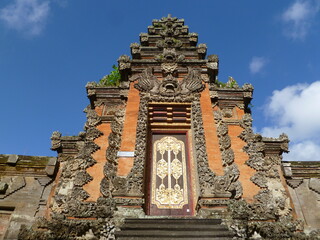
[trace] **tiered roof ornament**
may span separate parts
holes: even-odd
[[[184,25],[184,20],[169,16],[158,20],[153,20],[153,25],[148,27],[148,33],[140,33],[140,43],[131,43],[131,49],[132,59],[124,55],[118,59],[119,64],[119,68],[124,80],[134,81],[138,78],[137,73],[142,73],[147,81],[138,81],[140,82],[135,86],[141,90],[147,91],[150,90],[152,94],[158,94],[166,96],[186,95],[191,91],[196,91],[203,88],[201,81],[214,83],[218,72],[218,55],[211,55],[205,60],[207,49],[206,44],[199,44],[197,47],[198,37],[197,33],[189,33],[189,27]],[[184,77],[182,81],[177,80],[183,75]],[[162,83],[155,78],[162,78]],[[189,67],[193,65],[197,68],[193,69]],[[129,74],[133,77],[128,79]],[[127,85],[123,83],[122,86]]]

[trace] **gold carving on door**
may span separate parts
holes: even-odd
[[[153,161],[152,182],[151,203],[156,205],[160,209],[182,209],[184,205],[188,204],[187,172],[186,166],[185,145],[183,141],[181,141],[174,137],[170,136],[165,136],[153,143],[153,156],[152,163]]]

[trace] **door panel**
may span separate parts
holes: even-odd
[[[155,133],[152,135],[151,152],[151,174],[150,178],[151,182],[149,185],[149,215],[193,215],[191,200],[191,187],[189,179],[188,157],[186,135],[185,133],[177,133],[173,134],[163,133]]]

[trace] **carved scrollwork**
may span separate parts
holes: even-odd
[[[146,129],[147,129],[148,109],[147,110],[148,102],[149,98],[142,93],[141,96],[142,97],[140,103],[138,119],[137,130],[136,135],[135,158],[133,167],[127,177],[127,195],[132,196],[137,196],[141,197],[144,196],[144,180],[143,176],[144,176],[143,170],[145,165],[146,147],[146,143],[145,139],[147,138],[147,134]]]
[[[149,68],[145,70],[137,77],[138,81],[135,85],[135,87],[142,92],[147,92],[154,96],[158,95],[171,97],[170,96],[186,95],[202,91],[204,89],[204,85],[202,81],[201,75],[199,71],[188,67],[188,75],[180,82],[170,74],[165,77],[162,81],[158,80],[157,77],[152,74],[152,70],[153,69]]]
[[[86,184],[92,180],[93,178],[85,171],[82,171],[78,172],[75,176],[74,185],[77,186],[82,186]]]
[[[265,154],[266,145],[263,141],[265,138],[258,134],[254,134],[252,130],[252,120],[250,114],[245,114],[240,122],[240,126],[244,128],[243,132],[238,136],[248,144],[242,149],[249,155],[249,159],[246,162],[246,164],[257,171],[250,179],[255,184],[261,188],[258,194],[254,196],[255,202],[248,204],[247,202],[247,219],[251,221],[255,224],[259,221],[274,220],[273,228],[282,225],[278,220],[287,216],[291,211],[289,199],[281,182],[278,170],[281,160],[281,156],[278,154]],[[247,85],[248,91],[252,91],[253,90],[251,85]],[[238,209],[234,210],[230,209],[233,215]],[[267,141],[275,141],[272,139],[267,139]],[[285,143],[287,139],[283,136]],[[255,230],[258,232],[263,233],[259,230]]]
[[[124,115],[124,110],[119,110],[121,111],[116,112],[113,120],[111,123],[111,132],[108,138],[109,144],[106,154],[108,160],[104,167],[104,173],[105,177],[102,181],[100,186],[100,190],[104,197],[110,197],[122,188],[126,190],[124,181],[123,186],[119,186],[119,181],[117,176],[117,153],[120,147]]]
[[[188,74],[183,80],[180,85],[181,91],[180,93],[183,94],[187,94],[195,92],[201,92],[204,88],[204,84],[202,84],[202,79],[199,70],[193,69],[189,67],[188,68]]]
[[[226,149],[226,150],[222,152],[221,157],[222,155],[222,160],[223,166],[227,166],[233,163],[234,159],[234,151],[233,153],[232,149]]]
[[[217,134],[219,142],[221,153],[222,161],[224,168],[224,175],[217,177],[223,179],[223,184],[220,183],[220,188],[228,192],[232,193],[232,197],[236,198],[240,198],[242,194],[242,188],[241,184],[238,180],[240,173],[237,166],[234,162],[234,153],[231,147],[231,140],[228,134],[228,128],[227,124],[223,120],[224,113],[220,110],[214,112],[214,118],[216,122],[217,126]]]
[[[84,109],[84,111],[86,114],[87,120],[85,124],[84,129],[87,130],[90,128],[93,128],[99,124],[100,124],[101,120],[101,118],[97,115],[96,111],[89,106],[88,107]]]
[[[61,133],[57,131],[55,131],[52,133],[51,140],[51,149],[54,150],[59,149],[57,148],[61,147]]]
[[[135,84],[134,87],[143,92],[147,92],[148,91],[151,93],[158,93],[161,82],[157,79],[157,77],[152,74],[152,68],[147,68],[147,69],[143,71],[141,75],[138,76],[138,83]]]

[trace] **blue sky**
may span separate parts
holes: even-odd
[[[97,80],[109,73],[119,56],[125,54],[129,55],[130,43],[139,41],[139,33],[146,32],[153,19],[158,19],[170,13],[174,16],[184,19],[190,30],[199,34],[199,43],[206,43],[208,47],[208,54],[218,54],[220,58],[219,80],[226,82],[230,75],[240,84],[251,83],[255,86],[253,106],[254,129],[265,136],[277,136],[282,132],[286,132],[291,140],[289,154],[285,154],[285,160],[320,160],[320,0],[314,0],[274,0],[264,1],[248,0],[244,1],[234,0],[225,1],[205,0],[199,2],[186,0],[141,1],[63,0],[0,0],[0,78],[2,92],[0,96],[1,115],[0,136],[0,154],[44,155],[56,156],[50,149],[50,137],[53,131],[59,130],[63,135],[76,135],[83,130],[85,115],[82,111],[88,104],[85,88],[87,82]]]

